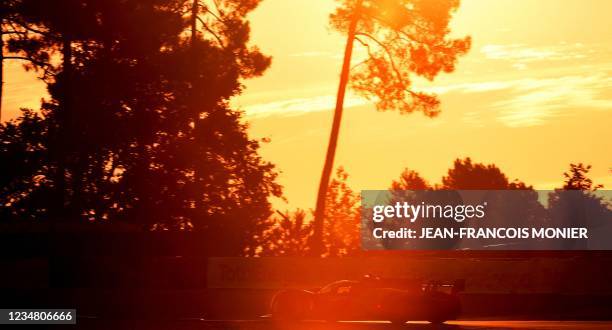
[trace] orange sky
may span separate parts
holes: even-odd
[[[592,164],[594,181],[612,189],[612,140],[609,133],[612,125],[612,30],[608,15],[612,10],[612,2],[605,0],[495,0],[464,0],[451,25],[456,36],[470,34],[473,39],[472,51],[461,59],[456,72],[440,76],[432,83],[421,83],[419,87],[438,92],[442,101],[442,114],[433,120],[419,114],[401,115],[395,112],[377,112],[372,104],[356,96],[349,96],[341,130],[336,165],[343,165],[350,174],[350,185],[355,189],[386,189],[405,167],[416,170],[433,183],[438,182],[455,158],[470,156],[476,161],[497,164],[511,179],[518,178],[538,188],[557,188],[563,179],[562,174],[572,161]],[[333,105],[345,38],[328,27],[328,16],[336,4],[333,0],[265,0],[251,16],[254,43],[273,58],[272,67],[264,76],[247,82],[247,91],[233,102],[246,111],[252,137],[269,137],[272,141],[262,147],[262,156],[278,165],[288,202],[276,201],[277,208],[313,207],[329,133]],[[37,108],[45,87],[30,73],[23,73],[18,64],[12,63],[7,69],[3,118],[13,117],[20,106]]]

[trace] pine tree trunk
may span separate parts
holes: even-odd
[[[356,14],[350,23],[348,33],[343,63],[338,90],[332,126],[326,156],[319,187],[315,212],[314,225],[314,229],[311,244],[310,243],[311,253],[315,256],[320,256],[324,251],[323,232],[327,191],[332,172],[343,110],[344,99],[349,78],[351,60],[354,40],[358,19],[357,11],[359,10],[360,2],[356,9]]]
[[[192,4],[191,13],[191,41],[190,41],[192,49],[194,49],[195,44],[197,36],[197,17],[199,9],[198,2],[198,0],[193,0]]]
[[[191,83],[191,95],[189,96],[189,100],[191,109],[189,109],[194,114],[193,123],[193,131],[195,135],[196,145],[201,146],[201,142],[199,136],[200,123],[199,122],[200,118],[198,109],[197,108],[197,92],[200,87],[198,77],[196,58],[197,54],[197,22],[199,11],[199,7],[198,0],[193,0],[191,11],[191,36],[190,34],[191,60],[193,63],[194,69],[192,70]],[[199,160],[200,154],[196,154],[194,164],[194,180],[196,196],[195,201],[195,214],[200,214],[200,212],[203,208],[202,197],[200,194],[201,185],[200,180],[202,173],[199,168]]]
[[[64,35],[62,46],[62,60],[63,88],[59,102],[57,117],[57,122],[55,126],[56,132],[55,131],[56,140],[55,147],[57,166],[55,177],[56,200],[53,206],[53,215],[60,221],[66,214],[65,210],[66,198],[66,171],[68,156],[68,137],[71,131],[69,123],[72,109],[70,100],[72,71],[72,39]]]

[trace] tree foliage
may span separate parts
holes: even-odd
[[[477,203],[488,202],[487,213],[490,217],[489,224],[496,223],[501,226],[510,223],[516,226],[527,226],[538,223],[547,217],[546,211],[538,199],[538,193],[521,181],[517,179],[510,181],[500,168],[493,164],[486,164],[474,162],[469,157],[462,159],[456,159],[452,166],[442,178],[440,184],[430,185],[416,172],[406,169],[401,175],[399,181],[393,181],[390,189],[397,200],[408,200],[411,195],[402,191],[407,190],[414,190],[418,191],[427,190],[478,190],[482,192],[468,193],[461,197],[459,193],[453,196],[452,192],[444,196],[449,199],[440,204],[448,204],[459,203],[462,197],[479,197]],[[511,194],[502,194],[491,193],[487,191],[498,191],[501,190],[516,190]],[[443,195],[424,193],[426,197],[430,195],[436,198]],[[523,205],[518,209],[516,205]],[[473,203],[477,201],[469,201]]]
[[[324,256],[342,256],[354,254],[359,250],[360,244],[360,197],[348,186],[347,181],[349,176],[343,167],[339,167],[336,172],[336,176],[330,183],[328,190],[327,197],[324,228],[324,243],[325,249]]]
[[[458,57],[467,53],[471,45],[471,37],[451,38],[449,24],[453,14],[459,6],[459,0],[342,0],[340,6],[331,17],[332,26],[338,30],[346,32],[352,19],[358,19],[355,40],[366,49],[367,57],[352,68],[351,85],[353,89],[367,98],[375,101],[378,110],[397,110],[404,114],[418,110],[431,117],[438,115],[440,102],[436,95],[413,90],[413,75],[432,81],[440,72],[450,72],[454,71]]]
[[[400,174],[400,178],[397,180],[393,180],[391,184],[391,190],[427,190],[432,188],[425,179],[421,177],[419,173],[413,170],[406,169]]]
[[[48,151],[46,147],[48,136],[47,126],[43,117],[30,110],[24,110],[20,119],[0,125],[0,219],[7,219],[20,218],[36,220],[47,214],[48,204],[46,200],[49,196],[50,192],[46,176],[48,169],[44,164],[48,164]]]
[[[336,170],[336,176],[332,179],[327,197],[327,208],[325,216],[324,248],[322,256],[329,257],[337,257],[357,254],[360,244],[360,204],[359,197],[349,186],[347,181],[349,176],[342,166]],[[313,234],[313,215],[299,209],[293,212],[278,213],[281,216],[271,217],[273,225],[265,234],[262,240],[260,255],[267,256],[304,256],[309,255],[312,244]]]
[[[604,186],[600,184],[594,184],[589,175],[592,166],[581,163],[577,164],[570,164],[570,170],[563,174],[565,180],[561,189],[557,189],[549,195],[548,202],[550,216],[558,223],[566,224],[568,226],[595,228],[604,224],[612,218],[612,200],[607,199],[609,195],[598,195],[596,191]],[[573,244],[573,241],[569,241],[568,244]]]
[[[270,64],[270,59],[249,43],[249,23],[244,16],[260,2],[252,0],[220,0],[202,3],[197,14],[196,32],[192,38],[190,19],[192,1],[164,0],[143,1],[131,0],[63,0],[51,2],[20,0],[19,16],[39,31],[35,41],[15,42],[13,50],[34,57],[53,56],[60,59],[54,66],[55,74],[47,80],[50,98],[43,103],[39,116],[27,111],[19,120],[5,124],[0,132],[2,159],[24,159],[35,156],[27,149],[32,135],[43,136],[36,145],[41,156],[21,169],[18,178],[16,170],[2,172],[2,180],[22,183],[7,186],[0,197],[3,212],[18,220],[34,216],[30,207],[16,208],[12,196],[20,196],[20,203],[35,203],[35,181],[48,196],[36,219],[52,218],[56,221],[89,221],[105,223],[130,223],[147,230],[206,230],[225,233],[236,232],[231,238],[244,246],[265,229],[272,210],[268,198],[282,194],[273,165],[258,156],[260,142],[249,138],[242,113],[230,107],[229,98],[242,92],[242,80],[262,74]]]
[[[455,159],[453,167],[449,169],[447,175],[442,178],[441,187],[444,189],[467,190],[494,190],[517,189],[531,189],[522,182],[517,180],[511,182],[507,177],[496,165],[492,164],[473,163],[470,157],[463,159]]]
[[[593,184],[593,180],[588,177],[588,174],[591,169],[591,165],[584,165],[582,162],[577,164],[570,164],[570,170],[562,175],[566,178],[565,179],[563,187],[564,190],[573,190],[594,191],[600,188],[603,188],[603,185],[599,184]]]
[[[272,225],[264,234],[262,238],[260,250],[258,254],[262,256],[307,256],[309,249],[308,244],[308,240],[312,235],[312,224],[308,221],[307,214],[304,210],[298,209],[293,212],[279,213],[277,217],[271,217]]]

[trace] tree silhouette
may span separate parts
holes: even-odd
[[[325,211],[325,201],[336,150],[346,90],[349,81],[356,92],[375,102],[378,110],[397,110],[403,113],[422,111],[426,116],[433,117],[439,112],[439,101],[435,95],[412,90],[411,74],[433,80],[441,71],[453,72],[458,56],[466,53],[470,47],[470,38],[454,39],[447,37],[450,31],[448,26],[452,15],[459,5],[459,0],[341,0],[341,4],[331,18],[331,23],[334,28],[347,34],[347,40],[337,96],[331,132],[317,197],[314,225],[313,253],[318,254],[322,251],[323,226]],[[367,50],[367,56],[365,60],[351,68],[353,45],[355,40]]]
[[[612,201],[604,199],[605,195],[601,196],[597,195],[596,191],[604,186],[600,184],[594,184],[589,175],[592,166],[581,163],[576,164],[570,164],[570,171],[563,173],[565,180],[561,189],[557,189],[548,196],[548,208],[551,219],[557,224],[575,227],[586,227],[591,229],[591,231],[597,231],[597,227],[601,226],[612,219]],[[569,248],[584,248],[584,243],[579,240],[564,240],[564,247]],[[603,239],[607,240],[610,238],[606,237]]]
[[[399,180],[393,180],[391,186],[391,190],[424,190],[431,189],[431,187],[424,178],[422,178],[418,172],[409,169],[405,169],[400,175]]]
[[[325,217],[324,232],[324,251],[323,256],[343,256],[353,254],[359,250],[360,244],[360,197],[347,185],[348,174],[343,167],[339,167],[336,171],[336,176],[331,181],[328,189],[326,205],[327,205]]]
[[[199,5],[196,30],[189,19],[192,1],[156,0],[144,2],[133,0],[90,1],[86,0],[63,0],[59,3],[22,0],[19,14],[41,29],[39,47],[22,48],[29,55],[57,52],[62,63],[57,66],[55,75],[47,81],[50,98],[44,102],[36,125],[45,135],[39,145],[44,154],[23,176],[41,176],[36,183],[46,193],[46,204],[38,219],[51,217],[57,221],[87,220],[102,223],[131,223],[147,230],[200,230],[224,236],[235,244],[237,251],[252,249],[253,239],[267,228],[271,209],[268,197],[281,195],[281,187],[276,183],[274,166],[258,155],[259,142],[248,137],[241,112],[230,108],[229,99],[242,91],[242,80],[262,74],[271,60],[249,44],[249,25],[244,16],[257,5],[258,1],[246,0],[217,1]],[[9,157],[11,148],[27,153],[30,125],[23,125],[32,115],[27,115],[4,126],[0,138],[12,141],[0,157]],[[27,187],[9,186],[7,193],[0,197],[3,211],[15,215],[5,220],[31,218],[27,206],[18,210],[4,197],[19,195],[24,206],[32,202],[34,180],[22,180]],[[13,180],[9,174],[2,173],[3,179]]]
[[[441,188],[445,189],[466,190],[495,190],[518,189],[525,189],[529,188],[524,183],[517,180],[510,182],[506,175],[496,166],[492,164],[473,163],[471,159],[468,157],[462,160],[457,158],[452,167],[448,170],[448,174],[442,178]]]
[[[336,175],[330,183],[327,198],[328,207],[325,217],[325,225],[324,248],[322,256],[327,257],[339,257],[355,254],[360,248],[360,205],[359,196],[347,185],[348,173],[340,166],[336,171]],[[277,212],[281,217],[271,217],[272,226],[266,233],[262,241],[260,255],[271,256],[304,256],[309,254],[313,236],[313,225],[312,218],[302,210],[299,209],[292,213],[288,212],[283,213]]]
[[[55,76],[47,82],[52,99],[42,106],[48,111],[49,153],[53,165],[48,167],[54,171],[47,176],[53,176],[52,185],[55,191],[51,198],[49,213],[53,218],[65,218],[71,212],[78,214],[76,208],[70,207],[70,204],[80,205],[81,194],[76,192],[81,190],[82,172],[78,167],[82,158],[78,147],[82,136],[82,129],[76,109],[76,86],[74,82],[78,75],[77,68],[82,67],[95,56],[96,38],[100,36],[101,26],[99,7],[88,1],[61,0],[53,3],[46,2],[42,3],[31,0],[21,0],[16,7],[19,13],[19,17],[33,26],[37,35],[33,42],[26,40],[14,43],[13,49],[30,58],[49,58],[49,53],[58,52],[61,57],[61,63],[55,70]],[[76,200],[73,204],[68,200],[72,197]],[[68,184],[74,185],[70,191]]]
[[[282,213],[278,212],[279,217],[272,217],[272,226],[263,234],[261,250],[258,255],[265,256],[306,256],[308,253],[308,240],[312,233],[312,224],[307,221],[307,213],[299,209],[292,213],[288,212]]]
[[[486,192],[479,202],[488,201],[487,213],[491,216],[488,225],[495,221],[500,224],[509,223],[516,225],[532,225],[541,224],[546,219],[545,210],[538,200],[538,195],[532,187],[517,179],[510,181],[506,175],[494,164],[475,163],[468,157],[462,160],[456,159],[453,166],[443,178],[439,189],[466,190],[486,190],[490,191],[509,190],[515,190],[511,194],[501,194],[494,192]],[[522,205],[521,209],[515,206]]]
[[[0,124],[0,171],[0,219],[6,220],[15,218],[36,219],[45,215],[48,205],[49,188],[46,181],[45,170],[41,164],[47,163],[48,151],[45,146],[48,138],[48,130],[43,117],[29,110],[24,110],[20,118],[11,122]]]
[[[592,179],[588,178],[588,174],[591,169],[591,165],[585,165],[582,163],[577,164],[570,164],[570,168],[569,172],[565,172],[564,175],[565,179],[563,187],[564,190],[575,190],[594,191],[604,186],[600,184],[594,185]]]
[[[41,48],[40,35],[46,33],[30,22],[20,14],[22,9],[22,0],[5,0],[0,5],[0,123],[2,120],[2,106],[4,79],[4,61],[15,60],[23,62],[25,70],[35,69],[34,70],[42,69],[44,74],[41,78],[45,79],[53,73],[49,59],[48,53],[42,52],[32,52],[31,50]]]
[[[210,58],[201,56],[201,52],[214,53],[220,58],[231,59],[232,62],[224,63],[219,66],[220,71],[214,73],[208,70],[190,70],[186,65],[185,80],[185,93],[178,101],[178,106],[185,109],[193,123],[194,139],[194,145],[205,145],[210,138],[206,130],[206,118],[202,118],[203,113],[209,108],[214,107],[218,101],[218,94],[229,97],[241,92],[242,87],[238,79],[250,78],[261,75],[270,65],[271,58],[262,54],[257,47],[248,45],[250,28],[245,16],[259,4],[260,0],[222,1],[208,1],[188,0],[182,2],[183,11],[189,13],[189,44],[185,60],[195,68],[204,65],[203,60],[210,62]],[[194,175],[195,181],[205,182],[207,173],[204,167],[209,166],[204,162],[200,162],[196,159]],[[223,77],[221,81],[234,82],[230,85],[218,84],[210,84],[211,75]]]

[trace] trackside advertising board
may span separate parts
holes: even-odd
[[[389,279],[404,280],[408,282],[425,282],[431,280],[451,281],[455,279],[466,279],[466,292],[473,293],[554,293],[579,294],[587,292],[612,293],[612,284],[608,282],[594,281],[591,274],[598,274],[597,278],[612,278],[612,265],[599,265],[571,258],[538,258],[517,260],[441,259],[421,259],[382,257],[334,258],[325,259],[303,258],[209,258],[207,281],[209,288],[264,289],[295,288],[317,288],[336,280],[345,279],[358,279],[364,275],[369,274]]]

